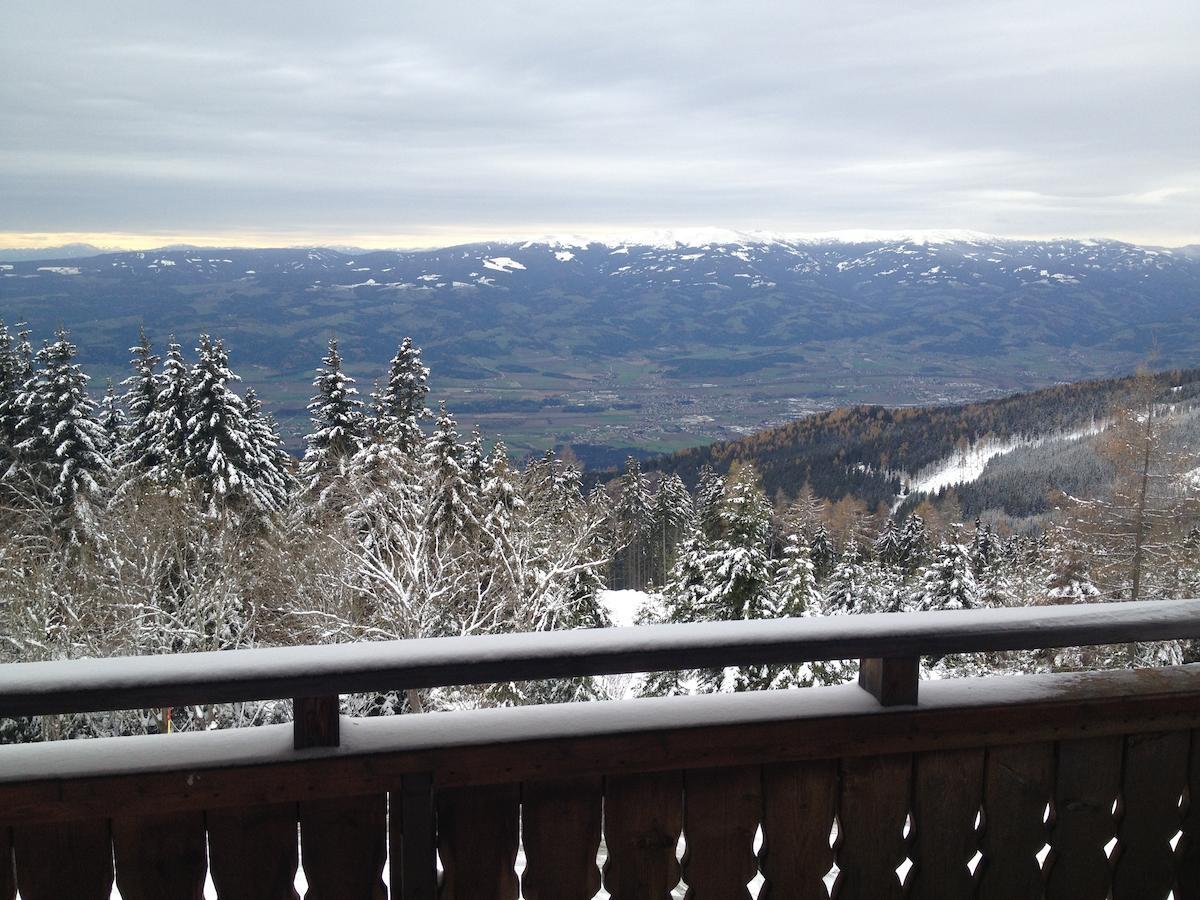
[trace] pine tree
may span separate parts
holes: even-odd
[[[0,320],[0,482],[4,478],[9,469],[16,461],[15,445],[18,441],[18,426],[22,417],[19,395],[30,374],[27,363],[23,360],[16,343],[2,320]]]
[[[868,577],[861,548],[852,540],[847,546],[831,573],[824,590],[825,605],[829,612],[836,614],[853,614],[877,611],[881,604],[876,586]]]
[[[823,524],[818,524],[809,541],[810,551],[816,577],[819,582],[825,581],[831,574],[839,559],[839,555],[828,532]]]
[[[158,444],[160,436],[158,432],[155,414],[159,401],[159,396],[165,386],[163,377],[156,371],[160,358],[153,353],[152,346],[144,330],[139,329],[139,344],[131,348],[133,373],[121,383],[126,388],[125,403],[128,413],[127,427],[116,456],[117,465],[130,474],[144,474],[155,470],[162,462]]]
[[[275,496],[269,481],[270,475],[261,468],[262,463],[243,401],[228,385],[241,379],[229,369],[228,355],[221,341],[201,334],[196,364],[192,368],[188,398],[189,416],[186,423],[183,472],[211,516],[224,511],[236,515],[266,513],[276,508]]]
[[[623,549],[621,555],[621,572],[623,577],[618,583],[627,588],[644,589],[648,582],[648,567],[653,529],[652,499],[647,480],[643,474],[638,460],[629,455],[626,461],[625,471],[621,477],[614,511],[617,519],[617,537]]]
[[[682,479],[675,473],[661,477],[654,500],[652,519],[655,570],[653,577],[656,584],[664,584],[675,562],[677,544],[686,530],[690,527],[694,516],[691,497]]]
[[[817,593],[815,571],[808,544],[801,534],[792,532],[785,539],[780,558],[775,566],[773,592],[777,599],[779,615],[792,617],[810,614]]]
[[[106,390],[100,411],[100,424],[107,438],[106,451],[111,462],[112,456],[122,444],[127,424],[127,418],[111,379],[106,382]]]
[[[874,545],[876,558],[884,565],[893,566],[901,566],[904,556],[904,549],[901,532],[897,528],[893,520],[888,517],[879,533]]]
[[[75,361],[77,350],[65,330],[59,329],[56,341],[43,347],[36,355],[38,366],[27,381],[18,399],[23,414],[17,428],[22,440],[16,446],[20,464],[26,468],[38,493],[49,507],[52,526],[71,542],[76,543],[95,536],[94,511],[104,502],[102,486],[111,473],[105,452],[107,436],[96,417],[96,405],[87,392],[88,377]]]
[[[335,476],[343,470],[347,460],[363,447],[367,439],[365,418],[362,403],[358,398],[354,379],[343,371],[343,362],[336,339],[329,339],[327,354],[312,383],[316,391],[307,408],[312,422],[312,432],[305,436],[306,449],[301,468],[301,478],[310,490],[318,490],[324,478]]]
[[[718,507],[724,487],[724,479],[706,463],[700,471],[695,501],[695,512],[697,520],[704,531],[710,538],[715,537],[719,530],[717,518]]]
[[[908,571],[916,571],[923,566],[930,556],[930,539],[923,519],[918,515],[914,514],[909,516],[904,525],[901,535],[901,563]]]
[[[1050,549],[1049,574],[1046,580],[1046,597],[1055,603],[1072,603],[1093,601],[1100,596],[1100,592],[1091,579],[1087,570],[1088,559],[1085,550],[1078,543],[1068,539],[1055,544]]]
[[[181,483],[184,473],[192,391],[191,375],[182,355],[181,347],[173,336],[169,339],[167,352],[159,382],[159,391],[151,409],[146,412],[147,435],[140,458],[142,465],[150,465],[149,474],[161,484],[177,485]],[[132,465],[139,464],[138,460],[131,454]]]
[[[284,508],[293,487],[289,456],[283,448],[276,422],[270,414],[265,413],[254,389],[250,388],[246,392],[244,403],[250,441],[251,469],[256,472],[262,500],[261,508],[265,511],[278,511]]]
[[[960,543],[958,534],[953,534],[948,541],[937,548],[930,563],[921,571],[915,601],[916,608],[923,610],[951,610],[975,608],[980,605],[979,590],[973,573],[968,549]]]
[[[424,466],[430,480],[428,519],[430,530],[444,543],[471,538],[481,526],[477,516],[478,501],[463,465],[463,448],[458,439],[455,420],[447,411],[444,401],[440,406],[434,432],[427,441],[424,458]]]
[[[432,416],[426,405],[429,369],[422,365],[420,348],[415,346],[410,337],[405,337],[390,364],[385,386],[373,393],[371,429],[375,439],[393,442],[405,453],[414,457],[420,454],[424,445],[424,437],[420,423]]]

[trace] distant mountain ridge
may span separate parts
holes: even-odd
[[[94,374],[120,376],[140,323],[159,345],[173,332],[189,347],[201,331],[222,335],[245,372],[293,433],[302,429],[309,380],[327,337],[337,334],[352,371],[370,386],[403,336],[410,334],[426,349],[435,395],[526,450],[557,443],[666,449],[733,436],[821,409],[853,403],[924,404],[987,397],[1054,383],[1128,372],[1157,346],[1160,365],[1200,365],[1200,259],[1190,253],[1107,240],[1034,241],[959,232],[860,233],[805,236],[701,230],[641,235],[641,243],[563,236],[422,250],[345,252],[325,249],[174,249],[0,264],[0,318],[30,323],[40,338],[61,323],[71,328]]]

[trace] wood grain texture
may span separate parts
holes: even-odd
[[[314,747],[334,747],[340,744],[340,701],[337,694],[316,697],[296,697],[293,702],[293,743],[296,750]]]
[[[760,866],[765,879],[761,900],[828,900],[828,893],[823,880],[834,864],[834,851],[830,844],[830,836],[837,809],[839,774],[836,759],[763,766],[763,820],[764,842],[760,854]]]
[[[858,681],[859,685],[877,699],[882,706],[915,705],[918,701],[918,695],[920,672],[920,658],[915,656],[898,658],[865,658],[860,661]]]
[[[1180,828],[1182,817],[1179,801],[1186,789],[1190,735],[1187,731],[1129,735],[1125,740],[1122,787],[1122,812],[1118,829],[1118,844],[1113,883],[1114,900],[1139,900],[1143,898],[1165,898],[1176,885],[1174,858],[1170,842]]]
[[[603,872],[604,886],[614,900],[667,900],[680,879],[680,868],[676,854],[683,821],[683,772],[611,776],[605,781],[604,832],[608,855]]]
[[[7,827],[0,827],[0,900],[14,900],[16,889],[12,839],[12,829]]]
[[[839,812],[840,829],[837,860],[840,871],[837,888],[839,900],[882,900],[903,896],[896,869],[906,857],[907,849],[904,827],[910,809],[911,755],[899,755],[842,760]]]
[[[116,883],[123,900],[202,900],[207,864],[205,821],[202,813],[181,814],[141,817],[113,817],[112,834],[116,873]]]
[[[309,886],[304,900],[386,900],[387,892],[382,877],[386,856],[387,814],[385,793],[301,802],[299,809],[301,844],[301,861]]]
[[[17,886],[23,900],[109,900],[113,882],[112,849],[109,821],[102,820],[30,826],[14,829]]]
[[[1053,796],[1055,748],[1052,743],[992,747],[987,750],[984,792],[984,818],[981,842],[983,857],[979,874],[979,900],[1005,900],[1040,897],[1043,890],[1043,873],[1036,855],[1049,841],[1049,827],[1044,821],[1045,811]]]
[[[984,749],[971,750],[939,751],[918,754],[914,759],[913,805],[914,835],[911,845],[914,864],[910,877],[909,896],[922,900],[950,897],[972,897],[977,882],[968,865],[979,849],[976,821],[982,806],[984,779]]]
[[[482,787],[439,790],[437,796],[438,847],[444,869],[444,877],[440,897],[444,900],[516,900],[519,891],[515,865],[519,843],[520,785],[495,785]]]
[[[688,886],[685,900],[751,900],[747,884],[758,873],[758,861],[754,846],[756,834],[761,821],[763,805],[761,771],[758,767],[689,770],[684,777],[684,829],[686,851],[682,861],[683,877]]]
[[[1098,735],[1200,727],[1200,666],[986,679],[987,691],[963,691],[955,679],[923,685],[921,707],[859,707],[842,715],[830,699],[861,695],[856,688],[813,688],[758,697],[724,696],[688,698],[693,718],[667,725],[655,719],[613,734],[612,719],[620,711],[599,703],[571,711],[570,722],[554,738],[500,741],[472,715],[446,712],[444,728],[455,734],[454,745],[413,747],[396,716],[395,748],[356,755],[344,745],[334,756],[314,748],[294,761],[202,767],[183,762],[177,770],[144,772],[133,767],[121,776],[81,776],[5,783],[5,747],[0,747],[0,825],[108,816],[115,808],[132,815],[241,806],[386,791],[412,773],[431,773],[439,785],[458,786],[594,774],[763,764],[939,749],[1008,745]],[[456,733],[452,723],[464,716],[475,739]],[[484,710],[490,723],[503,723],[509,710]],[[98,758],[109,741],[136,741],[137,737],[95,740]],[[755,715],[739,720],[739,708],[753,709]],[[677,703],[663,703],[663,715],[671,715]],[[239,736],[224,734],[212,737],[228,743]],[[554,710],[544,710],[539,722],[553,718]],[[58,747],[42,750],[53,759]]]
[[[528,900],[591,900],[599,890],[601,881],[597,858],[601,838],[603,805],[603,781],[598,777],[526,782],[522,787],[522,825],[526,864],[522,880],[523,895]]]
[[[211,811],[206,815],[209,849],[209,871],[220,900],[298,900],[294,885],[298,862],[297,806],[293,802],[249,807],[244,809]]]
[[[1179,890],[1178,898],[1200,897],[1200,732],[1192,731],[1187,775],[1188,795],[1181,824],[1182,836],[1176,848],[1175,861]]]
[[[1061,742],[1057,750],[1054,820],[1051,836],[1051,855],[1048,861],[1046,900],[1106,900],[1111,886],[1111,866],[1105,848],[1116,833],[1116,824],[1112,809],[1120,789],[1123,740],[1119,737],[1103,737]]]
[[[437,889],[436,839],[436,819],[431,775],[422,773],[404,776],[401,789],[390,794],[389,819],[391,888],[393,900],[435,900]]]

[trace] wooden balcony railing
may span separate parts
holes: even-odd
[[[928,681],[917,682],[919,656],[1200,637],[1200,600],[651,627],[0,666],[0,717],[294,697],[296,723],[210,732],[0,746],[0,900],[108,900],[114,880],[125,900],[201,897],[207,874],[222,900],[291,899],[300,858],[311,900],[492,900],[590,900],[602,887],[616,900],[664,900],[683,883],[692,900],[747,898],[757,878],[769,900],[892,897],[1157,900],[1200,897],[1200,789],[1200,666]],[[861,686],[480,710],[358,719],[337,716],[338,693],[569,676],[844,658],[863,659]]]

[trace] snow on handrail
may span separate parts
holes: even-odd
[[[21,663],[0,666],[0,717],[157,707],[579,676],[841,659],[907,657],[1122,643],[1136,641],[1200,638],[1200,599],[908,613],[883,613],[835,617],[683,624],[236,650],[187,654]]]

